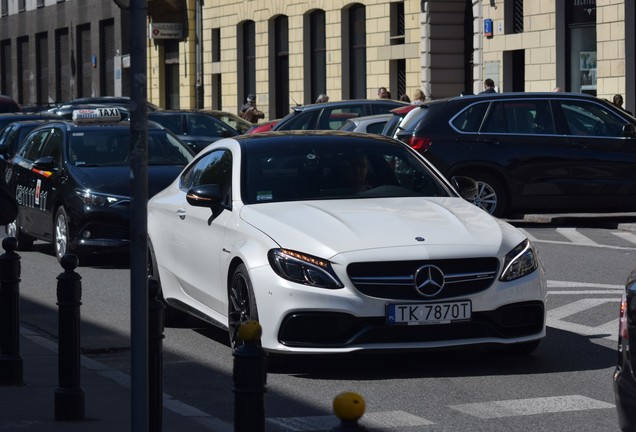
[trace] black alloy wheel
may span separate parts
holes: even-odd
[[[238,335],[239,329],[242,323],[252,320],[258,321],[258,312],[252,285],[245,264],[240,264],[234,272],[229,289],[228,319],[230,344],[233,349],[243,344]]]

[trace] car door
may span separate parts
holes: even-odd
[[[220,268],[221,261],[225,254],[223,250],[223,242],[225,235],[225,225],[231,217],[231,210],[225,210],[214,219],[210,208],[190,206],[186,199],[187,191],[197,186],[208,184],[218,184],[227,194],[225,202],[229,206],[231,202],[231,189],[232,159],[230,150],[217,150],[206,155],[195,163],[182,176],[181,192],[175,202],[173,223],[170,228],[172,232],[172,259],[165,264],[171,267],[183,291],[192,298],[221,314],[227,314],[227,292],[226,285],[219,275],[223,273]]]
[[[572,99],[554,101],[556,112],[561,120],[567,127],[567,140],[576,151],[577,163],[572,167],[571,192],[586,202],[588,207],[594,207],[596,202],[598,206],[612,206],[623,207],[628,204],[627,197],[636,197],[636,136],[625,133],[625,125],[632,124],[630,120],[600,102]]]
[[[18,217],[18,224],[24,232],[48,240],[52,239],[52,205],[60,168],[64,135],[60,129],[52,127],[39,130],[28,136],[18,152],[12,166],[12,185],[15,189],[15,194],[20,210]]]
[[[506,177],[512,201],[523,201],[522,207],[547,206],[551,202],[558,204],[569,187],[571,173],[577,163],[574,157],[572,146],[564,135],[558,133],[549,101],[545,99],[533,99],[520,98],[492,102],[480,131],[478,157],[489,162]]]

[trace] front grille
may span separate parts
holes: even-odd
[[[279,332],[279,341],[286,346],[295,347],[333,347],[338,348],[356,345],[380,343],[417,343],[490,338],[508,339],[535,335],[543,330],[545,318],[545,310],[542,302],[523,302],[504,306],[494,311],[474,312],[470,321],[436,325],[392,326],[387,325],[385,317],[358,318],[348,314],[332,312],[301,312],[290,314],[284,319]]]
[[[464,296],[488,289],[492,284],[498,274],[499,262],[497,258],[484,258],[428,260],[353,263],[346,268],[349,277],[358,291],[368,296],[389,300],[420,300],[424,298],[415,288],[414,275],[419,268],[426,265],[432,265],[437,267],[444,273],[445,283],[440,292],[435,295],[425,297],[426,299],[435,300]]]
[[[91,232],[90,239],[103,239],[124,240],[128,240],[130,237],[129,232],[129,228],[124,225],[115,225],[95,224],[91,224],[83,228],[82,232],[87,230]]]

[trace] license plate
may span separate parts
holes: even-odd
[[[472,310],[470,301],[464,301],[452,302],[430,303],[392,304],[387,304],[387,321],[388,325],[417,325],[446,324],[458,321],[465,321],[471,319]]]

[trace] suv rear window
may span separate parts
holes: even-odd
[[[451,123],[458,131],[468,133],[477,133],[479,130],[483,119],[490,102],[488,102],[474,104],[468,107],[455,117],[451,122]]]

